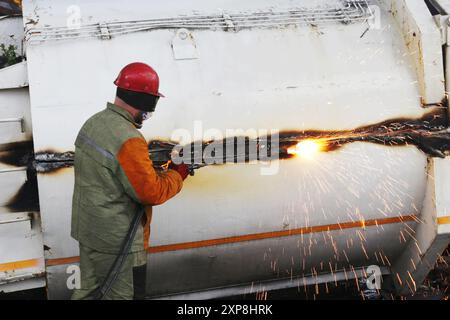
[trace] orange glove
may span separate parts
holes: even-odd
[[[170,169],[177,171],[181,176],[184,181],[188,176],[189,174],[189,167],[185,164],[176,165],[172,161],[169,166],[169,170]]]

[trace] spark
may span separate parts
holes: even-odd
[[[402,281],[399,274],[397,273],[396,272],[397,279],[401,287],[402,284]]]
[[[387,255],[384,254],[384,257],[387,262],[388,266],[391,267],[392,265],[390,262],[390,261],[387,256]]]
[[[297,156],[302,158],[311,159],[318,153],[322,151],[324,148],[324,143],[316,140],[307,140],[299,142],[296,146],[295,146],[288,149],[288,154]]]

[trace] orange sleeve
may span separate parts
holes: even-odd
[[[181,175],[173,170],[163,173],[156,172],[149,157],[147,144],[143,138],[131,138],[124,143],[119,151],[117,157],[124,174],[122,185],[123,184],[128,194],[144,205],[160,205],[176,195],[181,190],[183,183]]]

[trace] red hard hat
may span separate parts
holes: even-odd
[[[114,84],[120,88],[131,91],[144,93],[153,95],[161,97],[165,96],[159,92],[159,79],[158,75],[155,70],[148,65],[144,63],[136,62],[137,63],[132,63],[126,66],[122,69],[114,83]]]

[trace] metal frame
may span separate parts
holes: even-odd
[[[150,298],[152,300],[195,300],[214,299],[235,296],[246,295],[293,288],[297,287],[300,291],[302,287],[326,283],[336,283],[353,279],[356,281],[367,278],[367,273],[365,268],[357,268],[348,271],[344,270],[338,271],[333,274],[307,275],[309,276],[288,278],[244,284],[236,286],[215,288],[210,290],[195,292],[189,292],[166,296]],[[381,276],[388,276],[390,273],[387,267],[380,267]]]

